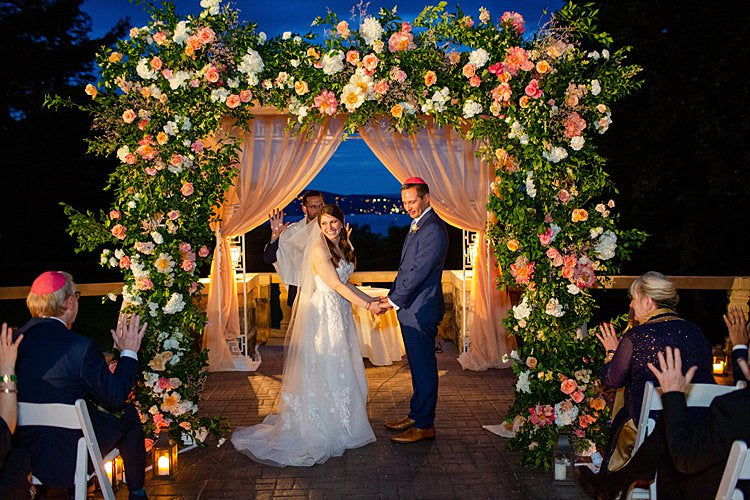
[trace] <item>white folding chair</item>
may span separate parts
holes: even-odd
[[[116,448],[103,458],[91,422],[86,404],[83,399],[79,399],[73,405],[54,403],[42,404],[19,402],[18,407],[18,426],[36,426],[57,427],[67,429],[81,429],[84,435],[78,440],[74,483],[76,500],[85,500],[87,496],[87,481],[96,474],[105,500],[114,500],[115,498],[111,483],[104,469],[104,463],[113,459],[120,453]],[[94,466],[94,474],[88,475],[88,460],[89,456]],[[41,484],[35,477],[34,484]]]
[[[742,492],[736,488],[737,481],[741,479],[746,480],[750,480],[750,460],[747,446],[744,441],[738,440],[733,442],[731,449],[715,499],[718,500],[743,500],[744,496]]]
[[[662,392],[661,388],[655,388],[652,382],[646,382],[634,447],[631,456],[634,455],[645,439],[653,430],[655,426],[655,420],[648,417],[651,412],[663,409],[661,396]],[[745,381],[740,381],[734,386],[729,386],[714,384],[691,384],[686,391],[686,403],[688,407],[708,407],[714,398],[745,387]],[[656,477],[650,484],[648,489],[633,487],[628,492],[627,499],[656,499]]]

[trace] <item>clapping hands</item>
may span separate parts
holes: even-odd
[[[130,350],[134,352],[138,352],[144,334],[147,327],[147,323],[140,324],[140,317],[137,315],[132,315],[120,314],[117,325],[115,330],[111,330],[112,337],[116,348],[121,351]]]

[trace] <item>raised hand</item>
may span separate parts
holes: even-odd
[[[616,350],[619,344],[619,340],[613,325],[610,323],[602,323],[599,328],[599,331],[594,330],[597,337],[607,351],[612,351]]]
[[[284,223],[284,213],[278,209],[274,209],[272,213],[268,215],[272,234],[272,241],[280,237],[283,232],[287,229],[290,224],[290,222]]]
[[[126,350],[130,350],[136,352],[140,349],[141,342],[144,334],[147,327],[147,323],[140,324],[140,317],[137,315],[132,315],[120,314],[118,320],[116,330],[111,330],[112,337],[116,348],[121,351]]]
[[[685,392],[693,377],[697,369],[697,366],[691,366],[683,376],[681,354],[679,348],[666,347],[665,353],[659,352],[658,355],[659,366],[658,370],[650,361],[647,365],[649,369],[656,377],[662,389],[663,393],[672,392]]]
[[[349,223],[346,223],[345,228],[347,236],[347,239],[350,240],[351,234],[353,230],[353,226],[352,228]]]
[[[24,336],[20,334],[14,343],[13,340],[12,329],[8,328],[6,323],[3,323],[0,332],[0,375],[13,374],[17,355],[18,346]]]
[[[735,306],[730,306],[727,313],[723,317],[725,323],[733,346],[742,345],[748,345],[748,329],[750,325],[747,314],[739,307]]]

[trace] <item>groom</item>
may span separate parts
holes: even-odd
[[[412,443],[435,438],[434,421],[438,390],[438,379],[435,340],[444,311],[441,278],[447,252],[448,238],[445,224],[430,206],[429,187],[420,177],[408,178],[401,188],[403,206],[412,219],[411,227],[403,246],[398,273],[387,298],[390,303],[397,311],[411,372],[413,391],[408,416],[396,421],[386,422],[385,427],[392,430],[406,431],[391,437],[391,441],[398,443]]]

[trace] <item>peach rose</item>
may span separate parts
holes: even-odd
[[[477,87],[481,85],[481,79],[478,75],[474,75],[469,79],[469,83],[471,87]]]
[[[547,61],[543,60],[537,62],[536,67],[536,71],[541,74],[543,74],[548,73],[551,69],[551,67]]]
[[[112,235],[114,236],[118,239],[123,240],[126,236],[126,231],[127,233],[126,227],[120,224],[116,224],[111,230]]]
[[[519,246],[519,242],[515,239],[509,239],[506,245],[509,250],[514,252],[518,250]]]
[[[110,219],[115,220],[115,219],[119,219],[121,215],[119,211],[112,209],[114,210],[110,210],[109,215]]]
[[[207,44],[213,42],[215,39],[215,32],[209,27],[203,27],[198,31],[197,36],[199,40],[202,44]]]
[[[391,109],[391,115],[396,118],[401,118],[403,115],[404,107],[400,104],[395,104]]]
[[[469,63],[463,66],[462,73],[466,78],[470,78],[474,76],[476,72],[476,68],[474,64]]]
[[[212,66],[206,71],[205,76],[206,80],[212,83],[216,83],[219,79],[219,74],[218,69],[214,66]]]
[[[239,93],[239,97],[242,102],[245,103],[249,102],[252,99],[253,95],[251,91],[252,90],[247,89],[243,90]]]
[[[194,261],[186,260],[184,260],[181,266],[183,270],[187,272],[192,273],[196,266]]]
[[[346,61],[350,64],[356,66],[357,64],[360,60],[360,56],[358,51],[354,50],[349,50],[346,54]]]
[[[363,65],[368,72],[372,72],[376,69],[379,62],[378,57],[374,54],[367,54],[362,60]]]
[[[566,378],[562,383],[560,388],[563,393],[569,395],[573,393],[577,388],[577,382],[571,378]]]
[[[191,195],[194,191],[194,187],[192,183],[190,182],[184,182],[181,188],[181,193],[186,197]]]
[[[176,154],[175,154],[171,157],[170,162],[170,164],[175,167],[177,167],[181,166],[184,160],[182,155]]]
[[[136,155],[132,153],[127,153],[129,154],[125,155],[125,163],[131,165],[136,163],[137,159]]]
[[[159,145],[163,145],[167,143],[169,139],[167,134],[165,132],[161,131],[157,133],[156,140]]]
[[[346,39],[347,37],[348,39],[351,34],[351,32],[347,21],[342,21],[337,24],[336,28],[338,35]]]
[[[584,393],[580,391],[576,391],[572,394],[572,398],[576,403],[580,403],[584,398]]]
[[[530,100],[530,96],[524,95],[519,98],[519,106],[522,108],[527,108],[529,104]]]
[[[159,31],[160,32],[156,32],[153,36],[153,40],[158,44],[156,45],[163,45],[167,40],[167,36],[165,32]]]
[[[150,66],[155,70],[161,70],[162,66],[162,62],[160,58],[158,56],[154,56],[150,62]]]
[[[98,95],[98,91],[96,87],[95,86],[91,84],[87,84],[85,88],[85,93],[91,97],[93,100]]]
[[[307,83],[304,81],[297,81],[294,86],[296,94],[302,96],[300,95],[304,95],[309,92],[309,88]]]
[[[318,59],[320,57],[320,53],[313,47],[311,47],[307,49],[307,56],[310,57],[314,59]]]
[[[380,95],[384,94],[388,91],[389,87],[388,81],[386,80],[380,80],[376,82],[373,88],[373,92]]]
[[[129,124],[133,122],[137,117],[136,113],[131,109],[127,109],[122,113],[122,118],[124,122]]]
[[[537,366],[538,362],[537,358],[530,356],[526,358],[526,366],[530,369],[534,370]]]
[[[228,108],[233,109],[239,107],[241,103],[241,101],[240,97],[236,94],[231,94],[227,97],[226,102],[226,104]]]
[[[201,48],[202,44],[200,40],[197,36],[191,36],[187,41],[187,47],[191,49],[193,53]]]
[[[129,269],[131,265],[131,261],[129,257],[130,256],[123,256],[119,261],[119,267],[125,269]]]
[[[425,75],[424,79],[426,87],[429,87],[435,84],[437,79],[436,73],[434,71],[430,70],[425,73]]]
[[[592,409],[599,411],[603,410],[606,406],[606,401],[601,397],[597,397],[590,400],[589,404]]]

